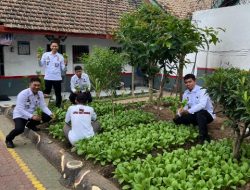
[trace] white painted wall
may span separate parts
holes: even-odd
[[[246,5],[240,5],[229,7],[214,9],[200,11],[194,12],[193,17],[193,21],[200,27],[214,27],[212,28],[220,27],[226,30],[225,32],[220,32],[219,37],[221,42],[215,46],[211,44],[209,51],[204,50],[199,52],[197,56],[197,67],[208,68],[215,68],[220,66],[227,67],[228,64],[243,69],[250,69],[250,4]],[[193,64],[191,64],[186,68],[186,73],[191,71]],[[191,54],[186,57],[193,61],[194,61],[194,54]]]
[[[40,35],[27,35],[15,34],[14,37],[15,40],[12,45],[14,48],[14,52],[10,52],[10,46],[4,46],[4,60],[5,76],[16,76],[35,75],[37,71],[42,71],[44,73],[42,68],[38,66],[38,62],[36,57],[37,51],[37,47],[42,47],[46,49],[47,45],[49,42],[44,36]],[[60,44],[66,45],[66,52],[69,56],[69,61],[67,74],[72,74],[74,70],[73,60],[72,55],[72,45],[89,45],[90,54],[94,46],[109,47],[118,47],[119,45],[113,41],[108,39],[85,38],[77,37],[68,37],[64,42]],[[30,41],[30,55],[18,55],[17,41]],[[132,70],[127,66],[125,72],[129,72]]]

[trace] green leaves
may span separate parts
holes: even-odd
[[[91,81],[91,83],[96,92],[98,97],[99,97],[101,90],[106,90],[113,89],[118,86],[119,82],[121,81],[119,73],[123,72],[122,71],[123,66],[126,64],[126,60],[123,55],[115,52],[106,48],[95,47],[90,55],[83,55],[81,58],[82,62],[84,65],[84,69],[89,76]]]
[[[44,48],[40,47],[38,47],[37,50],[37,55],[40,59],[45,51]]]
[[[62,54],[64,59],[67,60],[68,60],[68,54],[64,53]]]
[[[105,131],[109,131],[117,129],[121,129],[120,130],[127,127],[135,127],[140,125],[141,124],[145,124],[153,122],[155,120],[155,116],[151,113],[143,112],[145,111],[135,110],[129,110],[125,111],[120,111],[116,112],[115,116],[112,114],[107,114],[103,116],[101,116],[99,121],[101,125],[101,128]]]
[[[234,149],[233,154],[235,158],[240,159],[240,147],[241,143],[238,146],[238,142],[244,142],[243,139],[250,135],[250,133],[246,134],[246,130],[249,125],[250,121],[250,72],[248,71],[241,70],[237,68],[230,68],[226,69],[220,68],[210,75],[205,78],[205,86],[210,96],[216,103],[221,105],[225,114],[231,121],[229,126],[233,128],[234,132],[236,132],[236,139],[234,145]]]
[[[231,148],[231,141],[223,140],[224,141],[214,142],[200,146],[192,147],[190,150],[178,149],[170,153],[165,152],[163,155],[159,155],[155,157],[148,156],[144,159],[138,159],[134,161],[124,163],[120,163],[115,171],[115,177],[122,181],[127,188],[132,189],[141,185],[141,189],[149,189],[149,187],[153,187],[156,189],[191,190],[195,189],[199,190],[203,189],[205,190],[226,188],[227,189],[233,189],[238,185],[244,185],[250,173],[249,162],[249,155],[243,158],[244,162],[234,162],[230,157],[232,149]],[[244,150],[249,150],[250,145],[247,145]],[[221,158],[225,156],[231,159],[225,160]],[[147,188],[143,185],[145,184]]]
[[[140,155],[146,155],[153,150],[154,147],[160,146],[166,149],[173,144],[183,144],[186,140],[191,139],[197,138],[198,134],[194,129],[181,126],[176,127],[175,123],[167,122],[155,122],[148,124],[141,124],[136,127],[127,127],[122,130],[111,130],[95,136],[89,139],[85,139],[77,142],[75,145],[77,150],[86,155],[86,158],[92,158],[99,162],[102,164],[107,164],[112,162],[115,165],[123,161],[128,161]],[[159,170],[158,173],[162,173],[162,170]],[[89,155],[93,155],[90,157]]]
[[[36,107],[35,112],[32,114],[35,115],[42,117],[42,112],[43,112],[41,108],[40,107]]]
[[[63,128],[65,124],[64,122],[58,122],[60,123],[53,124],[49,126],[49,134],[53,136],[52,137],[61,141],[64,141],[65,140],[65,136],[63,130]]]
[[[250,94],[249,96],[250,88],[250,73],[236,68],[231,68],[227,69],[219,68],[213,74],[206,77],[205,80],[205,86],[211,98],[218,103],[222,105],[226,115],[231,119],[235,121],[235,122],[239,121],[244,122],[250,121]]]

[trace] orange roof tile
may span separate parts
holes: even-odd
[[[83,34],[109,34],[113,28],[117,27],[118,20],[123,13],[133,10],[143,1],[139,0],[60,0],[11,0],[0,0],[0,23],[6,27],[20,29],[35,30],[48,31]]]
[[[168,11],[174,15],[181,18],[186,18],[192,15],[193,12],[195,11],[207,9],[210,9],[212,4],[212,0],[157,0],[158,4],[162,6],[166,11]]]

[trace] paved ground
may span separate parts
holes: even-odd
[[[16,96],[12,96],[8,97],[12,100],[8,101],[0,101],[0,107],[9,107],[13,105],[15,105],[16,101]],[[123,89],[125,90],[118,90],[116,91],[117,95],[123,95],[130,94],[131,91],[127,88]],[[148,88],[146,87],[137,87],[135,91],[135,94],[139,94],[143,92],[148,92]],[[62,95],[63,99],[68,99],[68,98],[70,94],[69,92],[63,92]],[[100,95],[100,96],[105,97],[105,96],[109,96],[110,93],[108,92],[104,92],[102,91]],[[95,92],[91,92],[92,96],[95,97]],[[1,111],[0,113],[1,115]],[[55,100],[55,97],[54,98]]]
[[[0,190],[34,190],[32,189],[43,190],[45,189],[50,190],[66,190],[59,182],[60,174],[39,152],[36,148],[34,144],[28,139],[22,136],[18,136],[14,141],[16,145],[16,149],[7,149],[4,142],[5,136],[13,127],[12,122],[4,116],[0,114],[0,156]]]

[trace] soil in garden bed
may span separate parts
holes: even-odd
[[[220,115],[216,117],[216,118],[213,122],[208,125],[208,131],[212,139],[217,140],[217,139],[228,138],[233,138],[231,129],[227,127],[223,128],[222,125],[224,121],[227,118],[220,114]],[[147,105],[142,107],[142,110],[153,113],[155,114],[158,120],[172,121],[174,116],[173,115],[171,111],[166,107],[161,106],[160,109],[157,109],[157,106],[153,105]]]

